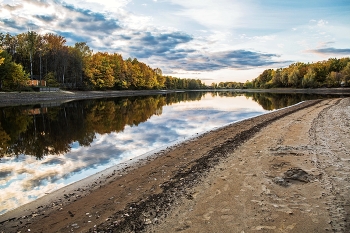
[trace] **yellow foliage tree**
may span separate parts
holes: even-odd
[[[4,58],[1,58],[0,56],[0,65],[4,63]],[[2,52],[2,50],[0,50],[0,55]]]

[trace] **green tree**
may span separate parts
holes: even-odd
[[[253,83],[251,81],[247,80],[244,84],[243,88],[248,89],[254,88],[253,87]]]
[[[271,81],[273,86],[275,87],[279,87],[282,86],[282,69],[277,69],[276,72],[273,73],[273,76]]]
[[[19,90],[24,86],[25,86],[29,78],[27,74],[24,70],[22,65],[12,62],[10,67],[9,74],[10,83],[9,84],[10,89],[17,90],[15,89]]]
[[[191,79],[189,82],[189,84],[188,88],[191,89],[199,89],[201,86],[200,80]]]
[[[53,72],[48,72],[50,73],[46,74],[44,78],[46,82],[46,85],[49,87],[58,87],[59,85],[59,84],[55,78],[55,76]]]
[[[48,33],[43,36],[48,51],[45,57],[45,59],[46,73],[53,72],[53,73],[58,82],[63,83],[64,81],[64,74],[66,70],[67,61],[67,57],[68,51],[65,44],[66,43],[66,39],[62,36],[51,33]]]
[[[28,75],[24,70],[22,65],[17,63],[13,62],[11,57],[7,52],[3,51],[0,55],[3,59],[3,63],[0,67],[0,89],[11,90],[18,90],[25,85],[28,80],[29,80]]]
[[[79,71],[79,79],[80,77],[79,83],[82,84],[83,82],[83,72],[87,64],[87,61],[89,57],[91,57],[93,51],[90,49],[86,42],[77,42],[75,44],[73,52],[76,57],[79,64],[78,69],[79,67],[78,73]]]
[[[288,87],[288,79],[289,73],[288,69],[283,69],[281,75],[281,80],[280,78],[281,82],[281,85],[284,87]]]
[[[307,87],[311,88],[309,87],[314,87],[315,85],[315,79],[316,75],[315,71],[311,68],[309,68],[307,72],[304,76],[302,80],[302,85],[305,89]]]
[[[300,74],[298,68],[295,66],[291,72],[288,76],[288,84],[292,87],[298,87],[299,85],[299,78],[300,80],[299,76]]]
[[[326,83],[328,87],[339,87],[341,83],[342,79],[342,75],[341,73],[332,71],[332,72],[328,74],[326,79]]]
[[[348,86],[349,85],[350,77],[350,62],[348,62],[346,66],[341,72],[342,76],[343,76],[344,86]]]
[[[273,69],[268,69],[264,70],[262,74],[259,75],[256,81],[257,81],[255,85],[256,85],[257,88],[265,88],[267,83],[272,79],[273,75]]]
[[[33,77],[33,58],[35,51],[37,48],[38,36],[36,32],[31,31],[27,33],[27,50],[29,54],[30,62],[30,74],[31,80]]]
[[[0,35],[1,42],[0,40],[0,47],[2,47],[5,51],[13,56],[14,56],[16,52],[16,48],[18,43],[17,37],[12,35],[8,33],[6,35],[2,33]]]

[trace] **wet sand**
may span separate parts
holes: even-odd
[[[350,98],[342,99],[307,101],[298,105],[246,120],[209,132],[191,140],[166,149],[121,168],[112,168],[39,199],[34,202],[0,216],[0,232],[107,232],[308,232],[349,232],[350,194],[349,173],[350,149]]]

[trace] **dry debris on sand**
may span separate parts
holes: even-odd
[[[74,185],[25,207],[0,216],[0,228],[5,232],[25,232],[29,229],[33,232],[350,232],[350,226],[350,187],[349,183],[350,171],[350,139],[350,98],[308,101],[295,106],[239,122],[205,134],[199,137],[163,151],[138,163],[138,165],[102,175],[94,182]]]

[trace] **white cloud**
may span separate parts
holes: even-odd
[[[200,24],[205,26],[209,29],[213,30],[218,29],[232,29],[240,18],[243,16],[246,11],[246,4],[242,3],[238,1],[224,0],[205,0],[199,1],[177,0],[168,0],[172,3],[176,5],[180,5],[182,7],[181,11],[174,12],[181,17],[186,17],[194,20]]]
[[[319,20],[317,23],[318,26],[320,27],[324,26],[328,24],[328,21],[324,20]]]
[[[99,0],[75,1],[71,0],[59,1],[49,0],[45,1],[25,0],[20,1],[2,0],[0,4],[0,30],[5,32],[18,33],[28,30],[34,30],[40,33],[52,32],[64,35],[70,44],[79,41],[86,41],[94,51],[107,51],[120,53],[126,57],[142,55],[139,60],[146,62],[152,67],[159,67],[165,70],[182,62],[202,62],[208,54],[222,51],[245,50],[276,54],[280,55],[279,59],[304,61],[310,59],[317,60],[317,57],[304,56],[303,51],[315,49],[319,44],[331,41],[335,43],[332,47],[348,49],[348,37],[350,29],[346,24],[349,18],[344,12],[349,3],[338,7],[325,1],[315,5],[304,1],[296,1],[286,4],[277,4],[273,1],[204,0],[200,1],[176,0],[150,0],[146,2],[141,0],[121,0],[115,1]],[[136,54],[133,48],[142,48],[142,44],[137,44],[145,33],[155,36],[161,34],[171,34],[176,32],[191,37],[191,40],[169,47],[161,53],[158,46],[152,46],[150,41],[146,52],[140,51]],[[184,58],[185,53],[177,54],[180,49],[189,52],[186,60],[178,60]],[[232,76],[226,71],[228,79],[235,75],[235,71],[231,71]],[[183,66],[170,68],[180,70]],[[86,22],[79,22],[82,18]],[[333,7],[324,7],[328,4]],[[275,68],[270,66],[266,68]]]
[[[76,1],[77,0],[65,0],[65,2],[72,5],[77,8],[86,9],[88,9],[94,12],[102,12],[100,13],[115,12],[117,13],[121,11],[129,2],[130,4],[131,0],[119,0],[115,1],[107,0],[83,0],[85,1],[80,0]]]

